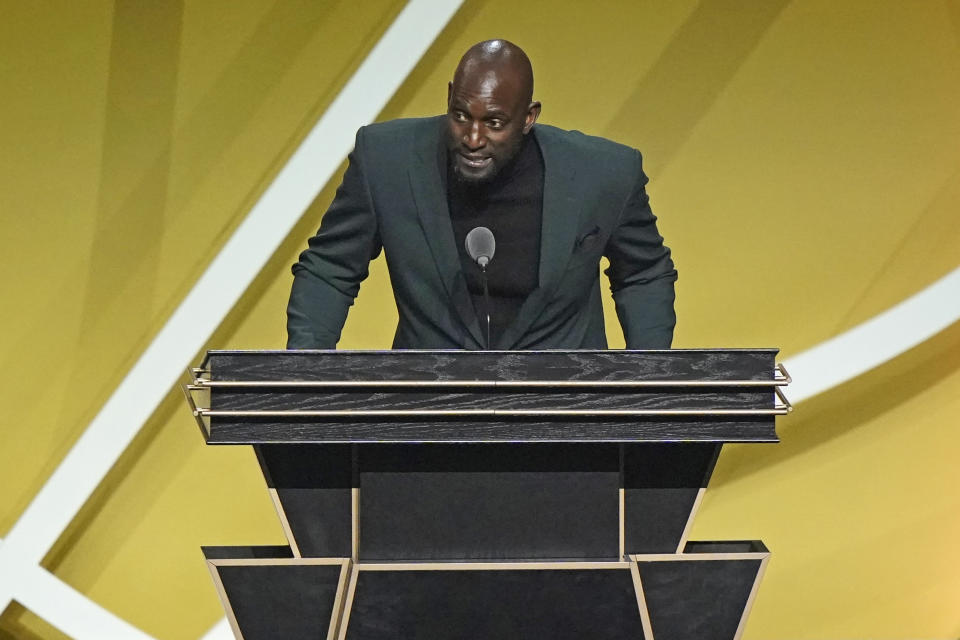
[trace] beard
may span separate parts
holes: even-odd
[[[525,138],[520,138],[507,147],[491,148],[477,155],[483,156],[487,163],[485,166],[477,167],[472,166],[468,158],[464,157],[462,146],[455,144],[448,144],[448,165],[458,185],[463,187],[478,188],[490,185],[499,176],[509,174],[509,170],[518,156]]]
[[[490,184],[500,172],[495,159],[491,157],[488,161],[488,166],[478,171],[468,165],[466,160],[455,150],[448,151],[449,168],[452,170],[452,174],[459,186],[476,188]]]

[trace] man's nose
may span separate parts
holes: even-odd
[[[485,145],[486,141],[479,122],[473,122],[469,127],[465,133],[463,140],[464,145],[473,150],[481,148]]]

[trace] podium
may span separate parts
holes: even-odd
[[[184,388],[207,445],[253,445],[289,544],[281,547],[203,547],[203,552],[235,635],[243,640],[321,638],[348,640],[501,638],[707,640],[739,638],[770,554],[760,541],[690,541],[688,534],[723,442],[777,442],[775,418],[791,409],[780,389],[790,381],[772,349],[716,350],[495,352],[488,351],[210,351]]]

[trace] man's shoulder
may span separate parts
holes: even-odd
[[[584,133],[578,130],[566,130],[554,126],[538,123],[534,129],[539,141],[549,144],[563,144],[587,154],[597,154],[627,157],[634,157],[639,153],[636,149],[609,139]]]
[[[563,171],[565,167],[583,177],[590,177],[591,183],[602,189],[612,188],[617,185],[632,185],[642,170],[642,159],[638,150],[602,137],[588,135],[576,130],[565,130],[538,123],[534,129],[542,152],[546,161]]]

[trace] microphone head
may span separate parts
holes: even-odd
[[[473,229],[466,235],[465,242],[465,247],[468,254],[481,268],[485,268],[494,257],[495,249],[495,241],[493,233],[486,227],[480,226]]]

